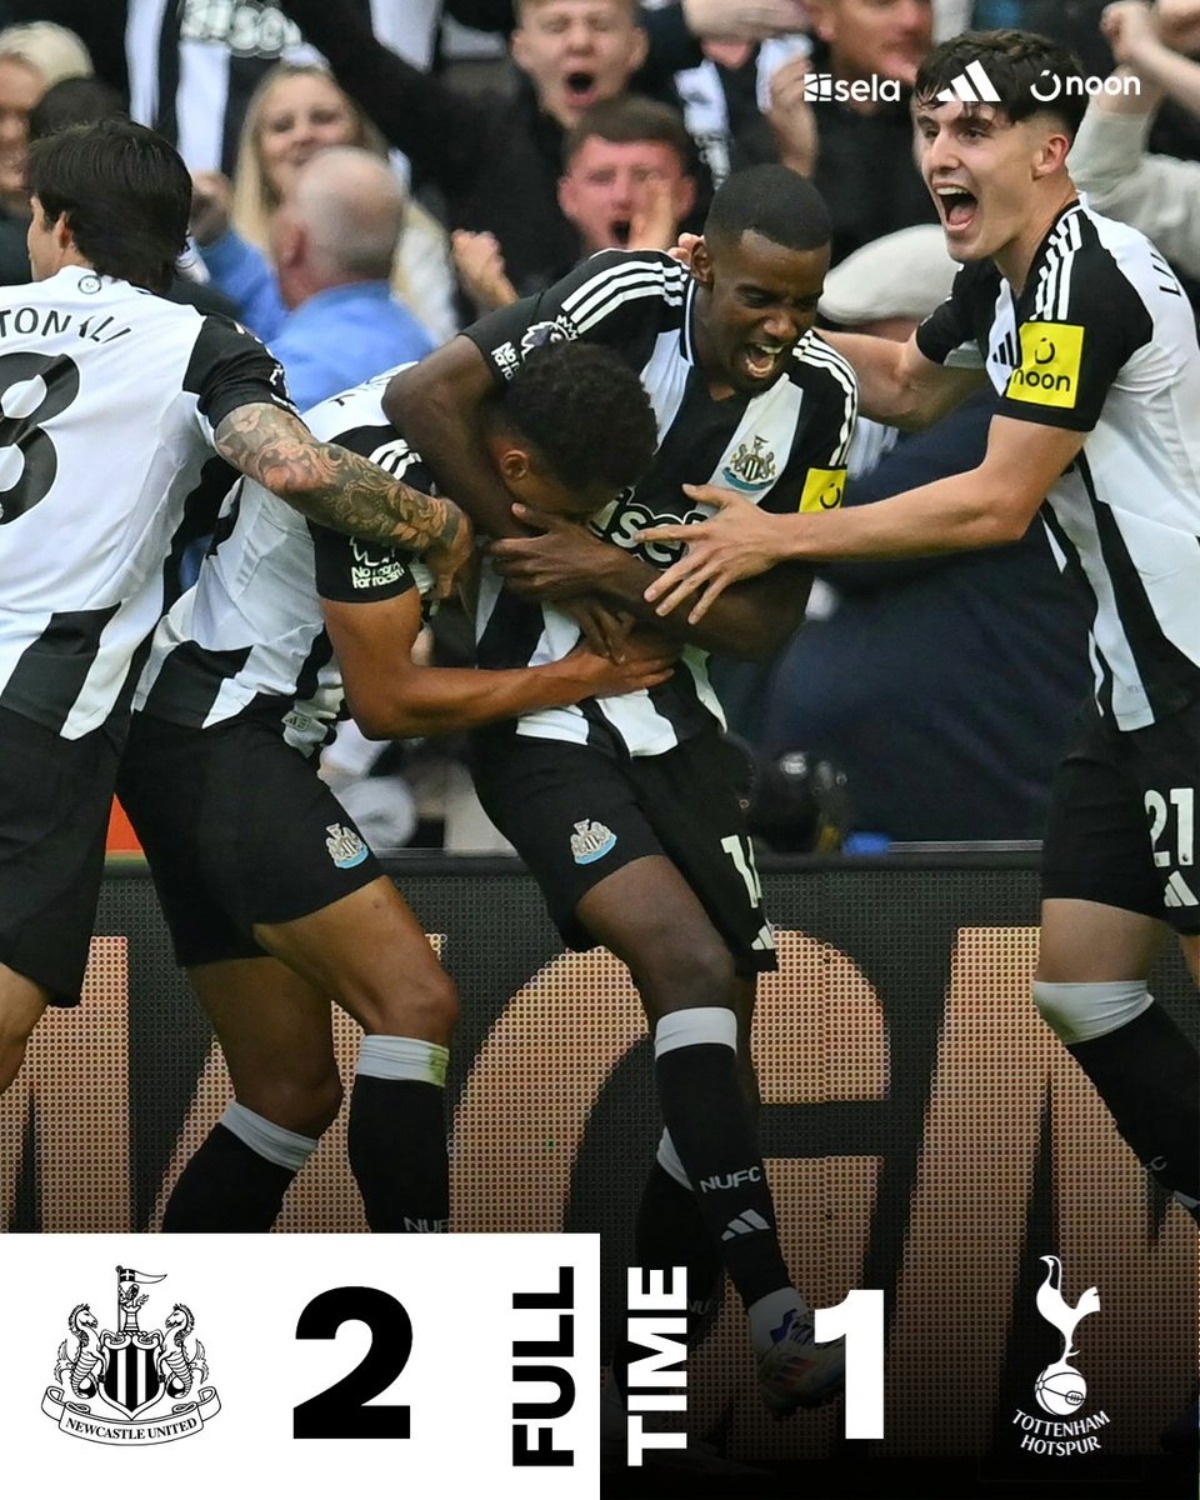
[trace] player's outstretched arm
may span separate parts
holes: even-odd
[[[712,520],[693,526],[670,525],[650,528],[638,535],[644,542],[685,542],[686,554],[650,584],[645,597],[663,617],[690,600],[689,623],[699,624],[733,584],[789,561],[889,559],[985,548],[1020,540],[1054,482],[1079,454],[1087,433],[997,415],[990,422],[988,451],[979,467],[869,505],[815,514],[778,515],[765,513],[733,492],[707,487],[685,487],[695,500],[719,508]]]
[[[984,371],[939,364],[924,357],[913,336],[904,342],[870,335],[823,331],[818,334],[849,361],[858,377],[860,414],[903,430],[920,430],[933,424],[979,387],[985,378]]]
[[[784,645],[802,622],[812,577],[807,568],[790,568],[730,591],[700,628],[682,616],[657,618],[645,594],[659,571],[633,554],[601,540],[578,523],[518,505],[512,507],[517,518],[538,530],[538,535],[497,541],[489,549],[490,559],[509,587],[526,598],[560,603],[566,607],[583,595],[595,595],[639,619],[653,622],[679,642],[749,660],[764,660]],[[690,526],[678,530],[690,534]]]
[[[496,380],[478,347],[469,339],[460,335],[392,378],[383,397],[384,413],[425,461],[441,487],[458,497],[478,528],[497,538],[524,534],[510,512],[511,499],[488,459],[479,419],[480,407],[497,392]]]
[[[374,541],[400,545],[423,556],[434,573],[437,597],[448,597],[456,577],[471,559],[472,539],[470,523],[453,502],[415,490],[370,461],[342,447],[317,440],[298,417],[269,403],[253,403],[236,408],[221,421],[215,433],[216,450],[238,470],[259,482],[310,519],[337,530]]]
[[[614,696],[656,686],[670,677],[678,653],[656,633],[635,634],[627,643],[625,659],[619,665],[583,646],[561,660],[534,668],[492,671],[463,668],[422,667],[411,660],[421,622],[420,604],[415,589],[391,599],[361,603],[321,600],[327,630],[342,672],[349,707],[363,734],[375,739],[414,737],[469,730],[536,710],[571,705],[591,696]]]

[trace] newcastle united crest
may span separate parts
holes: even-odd
[[[777,472],[774,452],[765,448],[767,439],[756,435],[751,438],[752,448],[744,442],[740,444],[722,471],[722,477],[734,488],[743,492],[752,492],[764,490],[774,482]]]
[[[118,1330],[101,1330],[88,1303],[77,1304],[67,1319],[69,1334],[59,1347],[54,1384],[46,1390],[41,1407],[67,1434],[110,1445],[164,1443],[194,1434],[221,1409],[216,1388],[203,1384],[209,1374],[202,1342],[192,1338],[195,1320],[187,1305],[175,1303],[160,1329],[142,1329],[138,1315],[150,1296],[140,1288],[166,1279],[124,1267],[117,1267]]]

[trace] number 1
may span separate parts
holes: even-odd
[[[884,1302],[882,1290],[851,1290],[841,1303],[833,1307],[815,1309],[815,1338],[823,1344],[844,1336],[846,1343],[845,1433],[846,1439],[882,1439],[884,1435]]]

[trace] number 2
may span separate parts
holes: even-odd
[[[293,1409],[293,1437],[298,1439],[321,1438],[385,1438],[406,1439],[410,1438],[410,1408],[406,1405],[364,1405],[387,1388],[406,1366],[413,1343],[412,1321],[403,1305],[395,1298],[376,1288],[348,1285],[323,1292],[306,1305],[296,1326],[297,1339],[333,1339],[344,1322],[363,1321],[371,1331],[372,1343],[361,1363],[331,1386]]]
[[[1168,867],[1173,863],[1183,866],[1193,865],[1195,855],[1195,793],[1192,787],[1169,788],[1170,806],[1174,809],[1176,816],[1175,854],[1173,859],[1169,837],[1166,848],[1161,849],[1157,847],[1167,827],[1169,819],[1168,801],[1157,790],[1147,790],[1144,799],[1146,811],[1151,821],[1150,837],[1154,852],[1155,866]]]

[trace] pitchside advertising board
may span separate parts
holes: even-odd
[[[171,956],[151,888],[140,866],[114,868],[106,885],[84,1009],[41,1027],[19,1084],[0,1104],[0,1222],[7,1225],[0,1397],[7,1468],[107,1495],[149,1482],[182,1496],[271,1478],[301,1500],[350,1481],[518,1496],[892,1496],[905,1486],[961,1496],[1194,1496],[1196,1459],[1165,1454],[1158,1437],[1195,1397],[1197,1254],[1193,1221],[1153,1191],[1074,1064],[1032,1012],[1027,992],[1036,950],[1036,880],[1027,855],[816,862],[764,871],[767,905],[779,927],[780,972],[763,980],[754,1040],[763,1094],[762,1133],[789,1265],[827,1333],[845,1333],[851,1371],[846,1399],[776,1424],[761,1408],[741,1315],[731,1296],[702,1349],[678,1361],[678,1288],[629,1274],[637,1199],[659,1133],[646,1034],[629,975],[606,954],[565,955],[530,880],[510,861],[416,861],[394,872],[461,989],[463,1011],[450,1078],[455,1235],[371,1237],[345,1164],[345,1118],[332,1128],[291,1192],[275,1235],[207,1239],[154,1236],[172,1181],[231,1097],[226,1072]],[[635,1382],[641,1466],[600,1468],[598,1372],[617,1338],[633,1330],[645,1355]],[[1173,953],[1154,977],[1157,996],[1195,1033],[1195,994]],[[728,1466],[708,1476],[674,1466],[679,1433],[714,1443]],[[358,1039],[345,1022],[336,1044],[348,1080]]]

